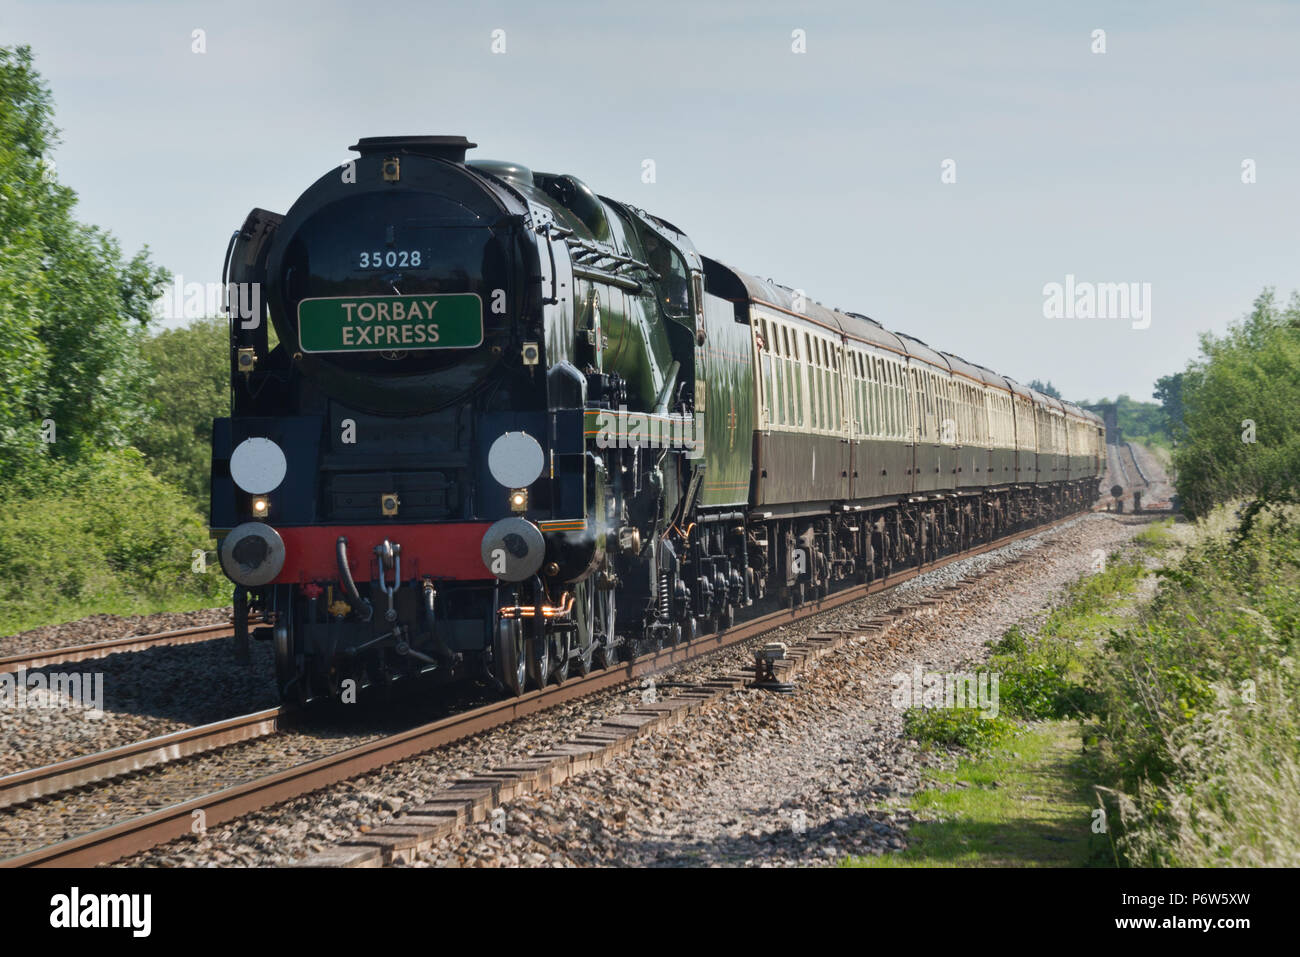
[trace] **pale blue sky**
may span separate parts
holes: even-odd
[[[411,133],[463,134],[481,145],[472,155],[576,174],[599,192],[643,206],[682,226],[705,254],[855,311],[1018,378],[1051,378],[1071,398],[1148,394],[1156,376],[1179,370],[1196,349],[1196,336],[1241,315],[1264,285],[1300,289],[1300,125],[1300,3],[804,3],[751,0],[716,3],[241,3],[0,2],[0,44],[29,43],[55,98],[63,142],[55,155],[60,179],[81,195],[80,217],[114,231],[129,252],[148,242],[158,262],[190,281],[217,281],[227,237],[253,205],[282,212],[360,136]],[[1080,281],[1152,283],[1151,326],[1137,331],[1125,320],[1044,319],[1043,286],[1069,274]],[[956,160],[957,183],[941,183],[941,162]],[[791,53],[793,29],[806,30],[807,53]],[[505,30],[506,54],[490,52],[492,30]],[[1257,183],[1240,182],[1245,158],[1257,162]],[[190,52],[195,28],[206,30],[206,54]],[[640,181],[645,158],[656,160],[657,183]],[[1106,30],[1106,54],[1091,53],[1094,29]]]

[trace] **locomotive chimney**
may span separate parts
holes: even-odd
[[[456,163],[464,163],[467,150],[478,146],[463,136],[427,136],[383,136],[362,138],[348,148],[364,155],[375,153],[393,154],[403,152],[428,156]]]

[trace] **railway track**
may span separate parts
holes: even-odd
[[[1132,470],[1129,473],[1130,479],[1134,478],[1145,487],[1149,487],[1151,483],[1141,466],[1133,446],[1131,442],[1126,442],[1125,446],[1127,453],[1127,457],[1132,466]]]
[[[1148,487],[1149,483],[1138,462],[1132,444],[1125,441],[1122,445],[1122,450],[1119,454],[1119,459],[1125,478],[1124,484],[1126,488]]]
[[[228,745],[274,734],[286,726],[291,715],[283,708],[273,708],[213,723],[186,729],[103,751],[0,777],[0,809],[43,798],[169,762],[209,752]]]
[[[494,702],[396,733],[376,736],[371,740],[223,787],[196,788],[192,781],[172,794],[155,796],[155,801],[173,803],[0,859],[4,867],[91,866],[109,862],[189,834],[198,814],[209,827],[432,750],[578,698],[615,687],[761,636],[773,629],[895,587],[951,563],[974,557],[1074,520],[1080,513],[1027,529],[921,566],[908,568],[875,582],[850,586],[820,600],[796,608],[773,611],[722,632],[707,635],[688,646],[673,646],[645,654],[633,660],[516,697]],[[166,737],[118,749],[71,762],[10,776],[27,779],[34,792],[44,789],[46,794],[91,784],[131,770],[132,750],[156,765],[169,747]],[[232,729],[209,726],[182,732],[190,755],[201,755],[223,746],[210,736],[232,733]],[[286,717],[265,712],[263,720],[279,723]],[[13,781],[10,794],[17,795],[23,781]]]
[[[119,653],[134,652],[161,646],[176,646],[233,636],[233,626],[228,623],[217,623],[146,635],[132,636],[79,645],[61,647],[0,658],[0,674],[14,673],[69,662],[76,662],[96,659]]]

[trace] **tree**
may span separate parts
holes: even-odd
[[[229,358],[228,321],[222,317],[196,320],[187,326],[159,332],[144,342],[144,353],[151,372],[152,386],[148,420],[135,431],[134,444],[147,455],[153,473],[183,489],[203,512],[207,510],[211,431],[213,418],[229,413]]]
[[[1058,389],[1049,381],[1045,383],[1037,379],[1032,379],[1027,387],[1054,398],[1061,399],[1062,395]]]
[[[1160,403],[1165,420],[1165,431],[1177,441],[1181,441],[1185,433],[1182,392],[1184,373],[1180,372],[1175,374],[1159,378],[1156,382],[1152,393]]]
[[[98,450],[123,446],[132,424],[143,414],[148,371],[138,348],[151,319],[149,306],[167,280],[167,273],[149,263],[147,248],[125,262],[112,235],[74,220],[75,193],[58,183],[49,154],[57,142],[50,95],[33,66],[29,47],[0,47],[0,417],[0,480],[10,479],[35,465],[43,455],[74,461]]]
[[[1294,293],[1286,307],[1279,306],[1273,289],[1266,289],[1255,301],[1253,311],[1219,338],[1207,333],[1201,337],[1201,354],[1183,371],[1178,389],[1185,435],[1175,454],[1178,492],[1189,515],[1203,515],[1218,503],[1240,497],[1248,500],[1249,516],[1263,506],[1278,502],[1293,502],[1300,498],[1300,429],[1294,410],[1300,407],[1300,296]]]

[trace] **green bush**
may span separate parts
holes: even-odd
[[[151,472],[181,489],[202,512],[207,513],[212,419],[229,413],[229,337],[227,320],[220,318],[199,319],[183,327],[156,332],[142,343],[153,381],[148,418],[141,420],[132,437],[134,445],[147,455]]]
[[[1279,305],[1271,288],[1258,297],[1250,314],[1220,337],[1203,335],[1200,354],[1177,379],[1176,402],[1182,421],[1178,430],[1179,444],[1174,453],[1177,490],[1186,514],[1205,517],[1215,505],[1241,497],[1264,503],[1296,502],[1300,487],[1300,425],[1293,410],[1300,405],[1300,296],[1293,294],[1285,308]]]
[[[140,613],[160,610],[217,606],[229,603],[230,585],[213,563],[203,575],[193,572],[194,551],[214,548],[202,518],[177,490],[149,473],[140,452],[125,450],[100,455],[68,467],[51,462],[30,471],[0,494],[0,634],[98,612]]]
[[[1000,716],[990,716],[975,708],[921,708],[910,708],[904,715],[904,728],[906,736],[915,739],[924,746],[958,747],[977,752],[986,750],[1013,737],[1018,729],[1014,723]]]

